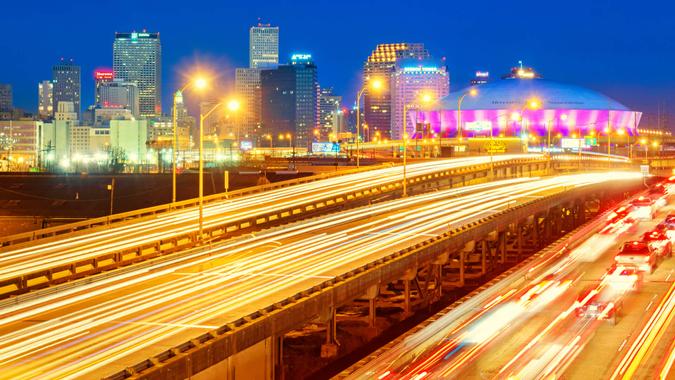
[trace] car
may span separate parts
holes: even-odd
[[[630,241],[623,244],[618,252],[615,256],[614,260],[616,264],[637,266],[640,271],[652,273],[656,266],[657,262],[657,253],[652,249],[648,243],[640,241]]]
[[[608,270],[602,280],[609,286],[619,291],[636,290],[639,288],[642,283],[643,278],[643,274],[636,265],[626,265],[614,264]]]
[[[672,245],[670,237],[667,235],[666,231],[656,229],[646,233],[642,236],[641,241],[648,243],[651,249],[661,258],[668,257],[672,257]]]
[[[582,291],[577,299],[575,313],[578,318],[591,318],[601,320],[606,320],[615,325],[623,310],[623,304],[620,296],[613,292],[606,289],[598,290],[597,287],[590,287]]]
[[[665,185],[664,183],[657,183],[649,189],[648,197],[654,201],[655,207],[659,208],[664,207],[667,203],[669,193],[669,189]]]
[[[646,221],[653,220],[656,209],[654,202],[651,198],[644,196],[640,196],[630,202],[634,209],[632,214],[636,219],[641,220],[648,220]]]
[[[666,223],[664,222],[657,225],[655,229],[665,234],[670,239],[671,243],[675,243],[675,223]]]
[[[631,205],[628,205],[617,208],[607,215],[606,225],[600,230],[600,234],[619,234],[626,231],[630,229],[636,225],[636,219],[632,216],[633,208]]]

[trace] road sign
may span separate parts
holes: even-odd
[[[485,144],[485,148],[488,153],[505,153],[507,148],[505,143],[502,141],[497,141],[493,140],[488,142],[488,144]]]
[[[649,176],[650,168],[650,166],[648,165],[640,165],[641,174],[644,176]]]

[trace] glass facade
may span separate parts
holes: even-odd
[[[159,33],[116,33],[113,48],[113,69],[115,78],[134,83],[138,86],[139,112],[141,116],[152,117],[161,115],[161,46]]]
[[[76,65],[71,61],[61,60],[61,62],[53,67],[53,108],[58,108],[59,102],[72,102],[74,106],[74,112],[81,116],[81,67]]]

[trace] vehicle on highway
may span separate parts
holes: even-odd
[[[634,209],[632,213],[635,218],[639,220],[643,220],[648,221],[653,219],[655,215],[656,209],[654,202],[651,198],[645,196],[641,196],[630,202]]]
[[[621,291],[638,290],[642,283],[643,279],[643,274],[636,265],[624,265],[614,264],[608,270],[607,274],[603,277],[603,281],[609,286],[617,290]]]
[[[652,249],[648,243],[640,241],[630,241],[623,244],[618,252],[615,256],[615,263],[623,265],[636,265],[640,271],[644,271],[652,273],[657,264],[657,253]]]
[[[616,324],[621,314],[623,308],[623,304],[619,295],[615,292],[604,289],[598,292],[597,287],[590,287],[582,291],[577,299],[577,306],[575,310],[577,318],[592,318],[600,320],[606,320],[613,324]]]
[[[628,205],[626,206],[622,206],[614,210],[608,214],[606,224],[599,232],[601,234],[618,234],[629,230],[636,225],[636,220],[632,214],[634,206]]]
[[[649,191],[648,197],[654,201],[655,207],[660,208],[665,206],[668,202],[669,190],[667,186],[663,183],[658,183],[651,187]]]
[[[655,230],[646,233],[642,236],[641,241],[647,243],[654,252],[661,258],[668,257],[672,257],[672,245],[671,240],[664,230],[657,229],[653,229]]]

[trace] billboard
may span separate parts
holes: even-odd
[[[313,153],[330,153],[339,152],[340,150],[340,146],[338,143],[328,142],[313,142],[311,147]]]
[[[466,122],[465,125],[464,129],[467,131],[482,132],[488,132],[492,129],[492,125],[491,121],[485,120],[478,120],[480,121]]]
[[[243,151],[251,150],[253,147],[252,141],[241,141],[240,144],[240,149]]]
[[[561,141],[561,146],[562,148],[573,149],[577,149],[580,147],[584,147],[585,145],[585,139],[571,138],[562,138]]]

